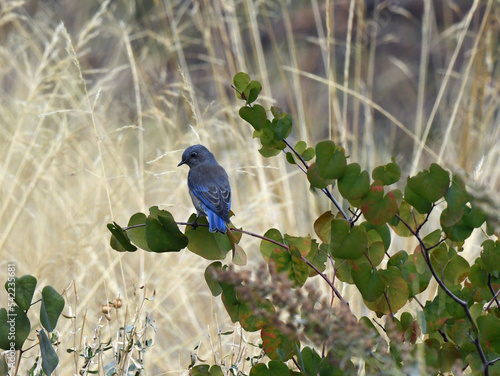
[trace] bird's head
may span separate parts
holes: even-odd
[[[191,167],[203,163],[207,161],[214,160],[213,154],[203,145],[198,144],[189,147],[184,151],[182,157],[182,161],[177,165],[180,166],[185,164]]]

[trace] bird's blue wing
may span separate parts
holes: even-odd
[[[216,174],[210,169],[203,174],[203,178],[197,178],[190,175],[188,179],[188,186],[192,193],[211,211],[228,223],[229,223],[229,212],[231,204],[231,192],[227,176],[225,173],[221,176]]]

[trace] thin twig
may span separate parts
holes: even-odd
[[[459,298],[452,292],[448,288],[443,281],[437,274],[431,262],[429,254],[429,248],[424,243],[421,237],[412,229],[410,225],[399,216],[397,213],[396,216],[409,230],[419,243],[421,248],[424,259],[431,272],[431,273],[438,284],[449,297],[462,307],[466,315],[470,322],[473,329],[476,334],[476,339],[473,339],[469,332],[468,335],[475,346],[481,359],[485,376],[489,376],[489,363],[479,341],[478,329],[469,309],[467,302]]]
[[[333,196],[331,192],[326,188],[321,188],[321,190],[333,203],[337,209],[341,212],[345,219],[350,221],[352,223],[348,216],[347,215],[338,202]],[[297,164],[297,165],[303,172],[307,174],[307,170],[309,169],[309,165],[307,163],[303,158],[291,145],[284,137],[283,139],[282,139],[285,143],[300,160],[303,164],[305,168],[305,169],[301,167],[301,166]]]

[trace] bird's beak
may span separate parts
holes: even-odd
[[[186,163],[187,162],[183,160],[184,161],[182,161],[176,166],[178,167]]]

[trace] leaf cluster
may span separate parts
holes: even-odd
[[[277,372],[284,375],[295,373],[328,375],[355,374],[363,367],[365,374],[409,374],[412,367],[438,368],[437,372],[444,373],[456,368],[468,369],[474,374],[500,374],[500,304],[498,298],[500,287],[500,242],[489,237],[481,246],[481,252],[472,265],[461,255],[464,243],[475,229],[482,229],[486,237],[494,235],[494,221],[480,206],[459,176],[434,163],[427,169],[401,182],[401,168],[394,160],[369,172],[350,160],[344,148],[327,139],[309,147],[303,140],[292,146],[287,139],[292,130],[292,117],[275,106],[267,111],[256,102],[262,86],[243,72],[233,78],[238,98],[245,102],[239,111],[240,117],[251,125],[262,146],[260,153],[265,157],[277,156],[287,148],[286,160],[304,172],[313,190],[320,190],[337,210],[322,213],[314,223],[315,237],[285,234],[271,228],[262,236],[232,227],[226,235],[208,233],[206,221],[196,231],[189,222],[183,235],[169,213],[152,208],[148,217],[142,214],[134,214],[125,230],[116,224],[108,226],[112,233],[111,246],[119,251],[135,251],[137,246],[147,251],[160,252],[179,251],[185,247],[204,258],[215,261],[206,268],[205,277],[212,294],[219,295],[232,321],[237,322],[247,331],[260,331],[263,349],[272,362],[253,365],[250,374],[260,375]],[[235,272],[221,261],[232,249],[234,264],[245,264],[246,255],[238,244],[242,233],[261,238],[260,252],[274,281],[265,283],[262,270],[254,277],[245,271]],[[349,303],[335,287],[334,278],[354,286],[359,291],[366,307],[378,317],[377,327],[365,317],[357,319],[350,313]],[[301,294],[309,278],[323,278],[331,292],[330,302],[325,301],[313,292]],[[393,236],[414,238],[418,245],[413,249],[389,253]],[[433,300],[420,302],[419,295],[427,289],[432,279],[440,286]],[[429,215],[441,208],[439,228],[429,228]],[[422,308],[416,312],[399,312],[412,300]],[[348,210],[341,206],[332,193],[333,185],[348,205]],[[194,366],[192,373],[212,374],[212,368]],[[334,280],[324,274],[327,264],[333,265]],[[288,368],[287,360],[293,360],[295,368]]]

